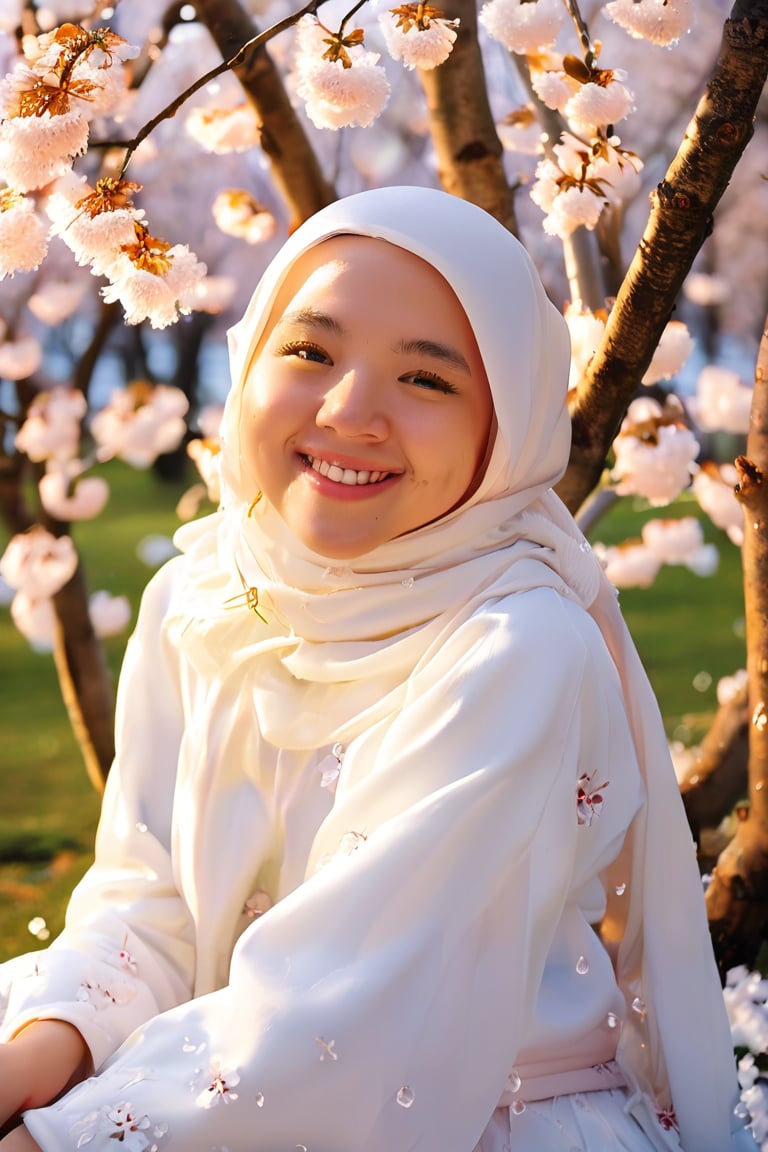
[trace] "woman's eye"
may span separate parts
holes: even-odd
[[[441,392],[447,394],[453,394],[458,391],[453,385],[438,375],[430,372],[418,372],[401,378],[404,382],[411,383],[424,390]]]
[[[318,346],[304,341],[288,343],[277,349],[277,355],[284,357],[294,357],[301,360],[316,363],[331,363],[330,358],[326,352]]]

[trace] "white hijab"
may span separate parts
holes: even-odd
[[[551,489],[568,464],[570,424],[565,402],[569,352],[566,322],[552,305],[524,248],[497,221],[472,204],[438,191],[412,187],[366,191],[326,207],[292,235],[263,275],[242,321],[230,333],[232,384],[223,423],[223,497],[221,513],[177,533],[186,557],[186,577],[170,632],[203,674],[244,683],[263,735],[280,747],[319,748],[397,708],[410,672],[484,602],[535,586],[552,585],[582,604],[597,622],[620,674],[648,800],[615,866],[616,875],[632,876],[630,900],[609,900],[605,934],[620,943],[616,970],[624,990],[643,984],[652,1044],[642,1052],[638,1033],[626,1028],[618,1057],[641,1089],[661,1097],[669,1081],[685,1149],[728,1146],[727,1114],[736,1092],[733,1055],[706,923],[700,880],[657,706],[616,603],[616,597],[573,519]],[[240,451],[240,408],[247,373],[277,293],[295,259],[323,240],[342,233],[381,238],[422,258],[441,273],[461,302],[473,329],[489,379],[498,429],[482,483],[468,501],[436,522],[390,541],[347,565],[312,553],[296,539],[265,497],[251,508],[256,492],[244,490]],[[313,688],[344,682],[335,707],[312,708]],[[265,622],[246,610],[245,588],[256,589]],[[499,716],[499,740],[505,739],[504,716]]]

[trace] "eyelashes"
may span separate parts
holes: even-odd
[[[327,353],[319,346],[306,341],[286,342],[276,350],[276,355],[283,357],[295,357],[308,362],[333,364]]]
[[[321,346],[305,340],[287,341],[278,347],[275,352],[276,357],[293,358],[309,363],[314,363],[333,366],[333,359]],[[437,373],[426,371],[418,371],[399,376],[398,380],[403,383],[410,384],[425,392],[437,392],[449,395],[458,393],[459,389]]]

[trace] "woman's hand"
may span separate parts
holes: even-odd
[[[83,1079],[90,1072],[90,1055],[81,1034],[73,1025],[57,1020],[32,1021],[11,1040],[0,1045],[0,1129],[26,1109],[45,1106],[58,1096],[62,1091]],[[7,1138],[0,1143],[4,1152]]]

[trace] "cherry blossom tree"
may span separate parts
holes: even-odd
[[[184,505],[194,515],[203,495],[217,502],[216,401],[222,399],[203,367],[275,249],[292,227],[340,194],[386,183],[437,184],[482,206],[525,241],[566,316],[574,345],[570,393],[574,448],[559,494],[587,526],[610,500],[631,494],[662,510],[686,488],[744,556],[748,648],[746,682],[726,692],[712,732],[682,784],[693,827],[721,818],[746,775],[741,716],[749,699],[749,806],[709,888],[709,902],[724,969],[739,961],[752,964],[768,932],[768,815],[764,788],[768,759],[768,681],[766,647],[765,346],[761,346],[755,387],[720,354],[725,341],[755,355],[768,295],[767,263],[753,257],[768,242],[764,158],[768,131],[761,102],[768,66],[768,0],[715,0],[694,10],[691,0],[448,0],[442,10],[422,1],[389,7],[380,0],[314,0],[298,9],[285,0],[205,0],[161,6],[143,0],[0,0],[0,187],[0,370],[3,429],[0,498],[10,536],[0,573],[14,591],[12,618],[34,645],[53,648],[65,699],[94,783],[101,784],[112,757],[112,698],[99,637],[126,626],[130,610],[123,600],[89,592],[71,526],[108,512],[108,487],[97,465],[114,457],[145,468],[196,433],[188,448],[202,478]],[[616,585],[649,585],[663,564],[682,565],[701,576],[713,574],[718,560],[696,517],[648,522],[640,539],[600,553]],[[736,464],[709,456],[703,444],[719,430],[749,439]],[[677,397],[674,385],[698,357],[695,385]],[[38,505],[27,507],[22,481],[33,476]],[[120,386],[103,389],[106,363]]]

